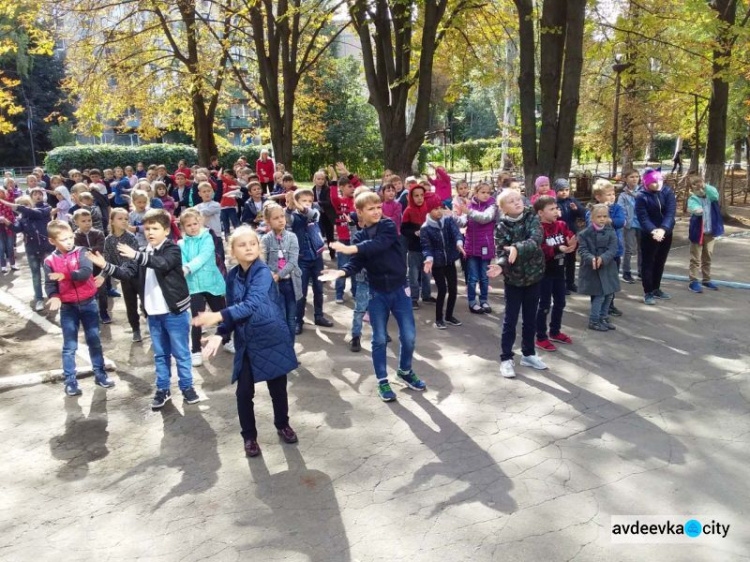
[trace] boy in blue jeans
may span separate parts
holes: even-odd
[[[138,251],[125,244],[118,244],[117,248],[121,255],[129,260],[119,267],[109,263],[98,253],[91,256],[92,263],[101,268],[104,275],[110,275],[118,279],[137,279],[141,299],[148,317],[148,322],[154,353],[157,389],[151,405],[153,409],[160,409],[171,399],[170,382],[171,357],[175,357],[179,383],[185,403],[193,404],[201,400],[193,387],[190,343],[191,315],[190,311],[191,299],[183,270],[182,255],[179,246],[169,239],[171,221],[169,213],[161,209],[152,209],[143,216],[143,228],[147,246]]]
[[[386,331],[389,315],[393,314],[398,324],[400,341],[398,378],[411,389],[421,391],[426,389],[425,383],[418,378],[412,369],[412,360],[415,344],[416,332],[411,298],[409,294],[405,263],[400,242],[394,221],[382,217],[382,201],[375,192],[366,192],[357,196],[355,201],[358,217],[364,227],[354,235],[351,246],[336,242],[330,246],[335,250],[353,257],[339,270],[324,270],[320,281],[330,281],[355,275],[365,268],[368,275],[370,288],[369,314],[373,332],[372,341],[372,356],[375,373],[378,381],[378,394],[385,403],[395,400],[396,396],[388,382],[386,352],[387,335]]]
[[[79,325],[83,325],[85,337],[97,385],[104,388],[114,387],[114,382],[109,379],[104,369],[104,358],[99,333],[99,312],[97,304],[97,296],[98,288],[93,277],[93,268],[86,249],[74,246],[74,235],[68,223],[62,221],[54,220],[47,225],[47,231],[50,242],[54,245],[55,251],[44,259],[45,287],[49,300],[50,311],[60,310],[60,319],[63,335],[62,363],[65,380],[65,393],[69,396],[77,396],[82,394],[76,379],[76,355]]]

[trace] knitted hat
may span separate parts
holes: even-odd
[[[659,170],[649,169],[644,172],[643,179],[643,185],[647,187],[648,186],[654,183],[657,183],[663,180],[662,176]]]
[[[550,181],[549,177],[545,176],[539,176],[535,181],[535,187],[538,189],[541,185],[546,184],[550,185]]]
[[[570,189],[570,185],[568,180],[563,178],[559,178],[554,181],[553,188],[556,192],[562,190]]]
[[[445,206],[443,201],[441,201],[436,197],[430,197],[425,200],[425,204],[427,208],[427,212],[430,212],[435,209],[440,208],[444,208]]]

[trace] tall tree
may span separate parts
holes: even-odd
[[[365,76],[369,94],[369,102],[377,112],[380,132],[384,148],[385,167],[401,174],[411,174],[413,160],[424,140],[429,121],[433,82],[433,65],[436,52],[447,30],[451,28],[459,15],[480,6],[480,0],[347,0],[352,23],[360,41]],[[412,122],[408,122],[407,116],[410,94],[414,95],[414,106]]]

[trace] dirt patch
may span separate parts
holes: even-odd
[[[25,319],[19,317],[4,308],[0,307],[0,376],[16,375],[53,369],[60,367],[59,351],[62,345],[61,336],[50,336],[35,324]]]

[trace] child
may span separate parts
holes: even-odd
[[[184,274],[180,248],[168,239],[171,224],[170,215],[164,210],[152,209],[143,216],[143,227],[148,246],[138,251],[124,244],[118,245],[119,254],[131,260],[119,266],[109,263],[100,255],[91,256],[92,263],[103,269],[105,273],[119,279],[137,279],[139,290],[147,315],[154,354],[157,388],[151,405],[152,409],[160,409],[171,399],[170,382],[171,358],[175,358],[180,388],[186,403],[193,404],[201,400],[193,387],[191,356],[188,344],[190,329],[190,295]]]
[[[287,388],[287,374],[298,366],[297,360],[285,318],[278,289],[267,265],[260,259],[261,247],[257,233],[247,226],[241,226],[232,233],[229,243],[230,251],[238,263],[229,273],[227,280],[227,308],[219,312],[203,313],[192,322],[197,326],[208,326],[219,324],[216,335],[207,339],[203,353],[206,358],[215,355],[223,336],[234,334],[236,352],[233,367],[232,382],[237,382],[236,395],[238,412],[246,456],[254,457],[262,453],[258,444],[253,402],[255,383],[266,381],[272,401],[274,414],[274,424],[279,435],[285,443],[296,443],[299,439],[289,424]]]
[[[188,208],[181,213],[180,220],[184,233],[184,238],[178,242],[181,252],[183,264],[182,268],[187,282],[191,300],[191,314],[193,318],[205,311],[207,306],[214,312],[224,309],[226,305],[225,298],[226,288],[225,281],[216,263],[214,241],[208,229],[204,228],[202,216],[196,209]],[[194,325],[191,329],[191,358],[193,366],[201,366],[203,362],[203,357],[201,353],[201,328]]]
[[[561,220],[565,222],[569,230],[576,234],[579,230],[578,223],[585,220],[585,206],[576,199],[570,196],[570,186],[568,180],[563,178],[559,178],[554,181],[553,187],[555,192]],[[565,265],[566,295],[577,292],[577,286],[575,282],[575,275],[576,253],[572,252],[565,255]]]
[[[297,304],[298,300],[302,298],[301,273],[298,265],[299,251],[299,245],[297,237],[290,231],[286,230],[286,218],[284,208],[275,203],[268,203],[264,209],[264,218],[270,229],[261,239],[262,257],[271,271],[273,279],[278,285],[287,323],[293,343],[297,324],[296,318]]]
[[[70,194],[68,188],[63,185],[60,185],[54,188],[55,196],[57,200],[55,218],[64,222],[69,222],[73,219],[70,210],[73,206],[73,202]],[[54,176],[52,179],[53,183],[55,182],[54,178],[59,176]]]
[[[548,196],[544,196],[537,199],[534,205],[534,209],[539,217],[543,230],[543,239],[542,248],[546,263],[544,276],[540,283],[540,297],[536,321],[537,329],[536,346],[547,351],[556,351],[556,347],[550,340],[566,344],[572,344],[572,338],[561,332],[562,318],[566,302],[565,293],[564,259],[567,254],[576,251],[576,236],[567,226],[564,221],[559,220],[559,212],[555,198]],[[547,330],[547,317],[550,312],[551,305],[551,318],[549,326],[549,337]]]
[[[545,176],[539,176],[535,181],[535,186],[536,192],[532,196],[530,200],[532,206],[539,198],[544,197],[549,195],[551,191],[550,186],[550,182],[549,177]]]
[[[408,196],[409,192],[400,176],[392,175],[390,180],[396,189],[396,200],[402,207],[402,209],[405,209],[408,203]],[[413,180],[413,184],[417,183],[415,179],[411,178]]]
[[[214,200],[215,192],[213,188],[209,182],[203,180],[198,187],[198,194],[202,202],[194,207],[200,212],[204,219],[204,223],[217,237],[221,237],[221,223],[220,219],[221,205]]]
[[[635,281],[632,276],[631,259],[635,254],[637,261],[637,276],[641,278],[641,266],[642,260],[640,244],[640,226],[635,211],[635,198],[639,189],[640,174],[634,169],[630,168],[623,171],[624,181],[623,190],[619,196],[617,202],[624,210],[626,218],[623,234],[624,252],[622,262],[622,280],[633,285]]]
[[[644,188],[636,197],[635,211],[641,226],[642,271],[642,282],[644,293],[644,303],[648,305],[656,305],[656,299],[667,300],[671,298],[669,294],[661,290],[660,286],[665,264],[671,247],[672,239],[672,231],[675,225],[676,201],[674,191],[668,186],[663,185],[661,173],[655,170],[647,169],[643,177]]]
[[[463,212],[463,209],[467,209],[469,204],[471,201],[469,183],[465,180],[459,180],[456,185],[456,192],[457,192],[452,201],[451,208],[454,216],[458,224],[462,222],[459,218]],[[464,277],[465,284],[468,286],[468,271],[467,258],[461,255],[460,260],[461,267]],[[459,229],[463,235],[466,231],[465,225]]]
[[[177,172],[175,175],[175,183],[169,193],[175,202],[175,216],[179,216],[182,209],[187,207],[187,205],[183,205],[183,201],[187,200],[191,191],[191,187],[187,185],[187,177],[185,173],[181,172]]]
[[[256,162],[256,166],[255,169],[262,187],[264,194],[268,193],[272,186],[275,167],[275,163],[269,156],[269,151],[266,149],[261,149],[260,156]]]
[[[230,229],[239,227],[240,223],[238,213],[238,199],[241,199],[243,194],[234,177],[232,172],[228,171],[217,176],[221,180],[222,192],[220,203],[220,219],[225,240],[228,240]]]
[[[718,290],[718,286],[711,281],[711,266],[714,243],[716,237],[723,235],[724,227],[719,204],[719,193],[715,187],[705,184],[702,178],[698,175],[691,175],[688,179],[688,184],[691,194],[687,202],[688,210],[691,214],[689,232],[690,248],[689,289],[696,293],[702,293],[704,287],[714,290]],[[699,271],[702,276],[702,284],[698,279]]]
[[[331,189],[326,172],[321,169],[316,172],[313,177],[313,189],[314,201],[319,206],[320,212],[320,217],[319,224],[329,246],[335,239],[334,234],[334,226],[336,218],[336,213],[331,200]],[[335,253],[329,248],[329,254],[332,260],[335,256]],[[337,188],[335,183],[333,189]]]
[[[93,195],[89,192],[83,192],[78,195],[79,207],[82,209],[88,210],[91,215],[93,227],[102,232],[104,231],[104,222],[101,209],[95,204]]]
[[[467,208],[461,207],[457,208],[459,225],[466,226],[465,245],[468,274],[467,295],[470,312],[476,314],[491,313],[492,309],[488,303],[489,284],[487,274],[488,267],[491,261],[495,256],[495,245],[493,237],[497,213],[495,201],[490,198],[491,187],[488,183],[481,182],[475,188],[473,197]],[[478,281],[480,290],[479,301],[477,303],[476,287]]]
[[[114,383],[106,375],[103,353],[99,335],[98,310],[95,298],[97,288],[93,278],[93,269],[86,250],[74,245],[74,234],[67,223],[55,219],[46,227],[49,238],[56,250],[44,260],[45,287],[49,300],[51,312],[60,309],[60,322],[63,334],[62,363],[65,380],[65,393],[69,396],[77,396],[82,394],[76,379],[76,355],[79,325],[83,325],[86,343],[89,349],[89,355],[95,375],[95,384],[106,389],[114,387]]]
[[[321,216],[319,209],[313,203],[313,191],[306,189],[301,189],[294,192],[288,199],[286,210],[287,223],[297,237],[299,249],[299,257],[298,264],[301,275],[301,286],[302,296],[297,302],[295,336],[302,333],[308,287],[312,283],[314,315],[314,325],[325,327],[332,327],[334,323],[323,315],[323,285],[318,279],[324,267],[322,253],[324,249],[324,243],[318,225],[318,221]],[[259,193],[261,186],[256,182]]]
[[[340,244],[348,245],[351,243],[351,239],[349,227],[350,213],[354,211],[354,205],[353,192],[355,187],[350,179],[343,175],[338,181],[337,186],[339,188],[332,187],[330,193],[332,203],[336,213],[336,233]],[[335,285],[335,289],[336,303],[342,304],[345,290],[345,278],[338,279]],[[340,270],[350,259],[349,254],[337,254],[337,266]],[[356,296],[356,281],[353,276],[351,279],[351,294],[354,299]]]
[[[428,166],[435,170],[435,178],[427,177],[429,184],[433,186],[435,195],[440,202],[450,202],[452,192],[450,175],[448,174],[443,166],[439,166],[435,167],[431,162]]]
[[[113,208],[110,214],[110,234],[105,238],[103,255],[106,261],[120,267],[125,263],[126,259],[121,256],[117,248],[121,244],[126,245],[137,251],[139,247],[136,238],[128,229],[128,211],[122,208]],[[121,284],[128,322],[133,332],[132,341],[136,343],[143,341],[140,329],[140,323],[138,307],[138,289],[137,282],[133,279],[122,279]],[[143,307],[143,299],[140,306]]]
[[[383,200],[383,216],[390,219],[395,223],[397,232],[400,236],[403,210],[400,203],[396,199],[396,188],[389,180],[381,186],[381,196]]]
[[[92,227],[92,216],[89,210],[81,208],[75,212],[73,217],[76,228],[74,242],[76,246],[86,249],[88,252],[100,254],[104,251],[105,238],[104,233]],[[100,317],[102,324],[110,324],[112,321],[108,313],[108,298],[105,285],[103,284],[98,288],[97,297]],[[100,272],[99,268],[94,267],[93,272],[94,276],[98,276]]]
[[[147,241],[144,232],[144,224],[143,220],[146,214],[149,210],[149,199],[148,195],[145,191],[137,189],[132,192],[132,203],[134,208],[129,214],[129,226],[128,230],[135,235],[139,247],[146,247]]]
[[[162,182],[158,181],[154,183],[154,189],[155,199],[159,199],[161,201],[163,208],[173,216],[175,215],[176,204],[174,198],[168,195],[168,191],[167,186]]]
[[[378,195],[372,192],[366,192],[359,195],[356,200],[357,215],[365,228],[356,233],[352,246],[337,242],[333,246],[337,252],[353,256],[340,270],[323,270],[321,281],[334,280],[347,276],[351,276],[364,269],[368,272],[370,287],[369,314],[373,332],[372,341],[372,357],[380,398],[387,403],[397,399],[388,381],[386,353],[387,321],[392,313],[399,327],[400,339],[398,378],[413,390],[424,391],[426,386],[411,369],[416,336],[415,324],[406,279],[406,265],[402,257],[401,246],[394,224],[391,220],[382,217],[382,203]]]
[[[29,198],[16,198],[17,203],[10,203],[4,199],[0,199],[0,205],[7,206],[21,214],[20,219],[11,226],[12,230],[17,233],[21,231],[24,235],[25,251],[31,272],[35,299],[34,304],[34,310],[38,312],[42,311],[44,307],[41,276],[42,266],[45,257],[53,251],[47,235],[47,225],[50,221],[51,209],[44,201],[45,191],[41,188],[33,188]],[[4,217],[3,222],[8,220]]]
[[[535,324],[540,292],[540,282],[544,275],[545,261],[541,246],[543,238],[543,231],[538,217],[531,208],[525,208],[522,196],[518,190],[506,189],[498,197],[497,203],[504,216],[498,221],[495,233],[496,250],[498,263],[488,268],[488,276],[495,277],[502,273],[505,279],[505,311],[501,339],[501,376],[508,378],[515,378],[513,346],[515,342],[518,317],[522,311],[522,354],[521,365],[540,370],[548,369],[545,363],[536,356],[534,344]]]
[[[243,206],[242,218],[242,222],[249,225],[254,228],[258,226],[262,220],[263,216],[262,209],[267,199],[263,194],[262,187],[259,181],[251,181],[248,185],[249,194],[250,196]]]
[[[615,202],[615,190],[613,184],[604,178],[600,178],[594,184],[592,191],[593,196],[596,203],[608,205],[611,223],[615,231],[618,242],[617,256],[614,258],[619,272],[620,261],[624,252],[623,235],[623,229],[626,223],[626,217],[624,209]],[[622,312],[614,306],[614,295],[610,303],[609,315],[616,317],[622,316]],[[590,223],[588,211],[586,217],[587,226]]]
[[[465,254],[463,237],[460,233],[457,225],[452,216],[443,214],[445,203],[437,198],[430,198],[427,203],[429,211],[425,223],[420,230],[420,239],[424,260],[424,273],[434,277],[437,288],[436,317],[434,326],[438,329],[446,329],[446,322],[454,326],[459,326],[463,324],[453,315],[457,294],[457,273],[455,263],[459,256]],[[445,302],[446,290],[448,295],[447,307],[443,316],[443,306]]]
[[[591,224],[579,234],[579,251],[581,258],[581,264],[579,270],[579,293],[591,295],[591,308],[589,322],[589,329],[597,331],[604,331],[615,330],[615,326],[609,322],[610,306],[611,300],[620,289],[617,266],[615,260],[618,249],[618,243],[616,234],[611,224],[609,207],[605,204],[595,204],[590,212]]]
[[[15,250],[16,234],[11,226],[15,224],[15,215],[10,207],[6,205],[0,205],[0,265],[2,273],[6,275],[11,269],[15,271],[19,269],[15,263]],[[0,200],[9,201],[8,192],[5,188],[0,187]]]
[[[415,182],[410,189],[408,197],[408,203],[402,218],[401,231],[407,240],[408,260],[408,276],[413,310],[419,308],[420,288],[423,302],[428,303],[436,303],[436,299],[431,296],[431,276],[423,271],[424,259],[420,242],[420,230],[426,219],[428,208],[425,202],[426,198],[426,189]]]

